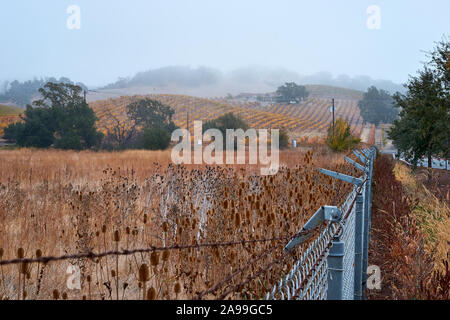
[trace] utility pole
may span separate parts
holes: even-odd
[[[83,91],[84,95],[84,101],[86,104],[86,90]]]
[[[333,97],[332,102],[332,116],[333,126],[332,124],[333,128],[333,132],[334,134],[335,120],[335,100]]]
[[[187,112],[187,121],[186,119],[187,123],[187,130],[189,133],[189,109]]]

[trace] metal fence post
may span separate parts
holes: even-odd
[[[354,284],[354,300],[362,300],[362,283],[363,261],[363,217],[364,213],[363,211],[364,197],[364,193],[360,193],[356,196],[355,227],[355,245]]]
[[[368,207],[369,215],[369,244],[370,242],[370,238],[371,222],[371,218],[372,198],[372,186],[373,170],[374,162],[376,154],[376,151],[373,151],[370,161],[369,178],[368,184],[369,190],[369,209]]]
[[[334,237],[328,256],[327,260],[328,266],[328,285],[327,300],[342,300],[343,292],[343,270],[344,246],[344,242],[341,241],[340,236],[336,236],[338,237]]]
[[[371,217],[371,207],[372,195],[371,197],[372,180],[373,166],[374,152],[372,149],[370,156],[368,166],[369,171],[367,175],[368,181],[366,182],[364,198],[364,220],[363,243],[363,273],[362,280],[364,296],[365,296],[365,292],[367,283],[368,254],[369,243],[370,239]]]

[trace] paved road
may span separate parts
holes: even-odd
[[[439,169],[444,169],[450,170],[450,160],[440,159],[432,157],[432,168]],[[398,150],[393,146],[391,141],[388,140],[388,144],[382,149],[380,151],[381,153],[386,154],[390,154],[394,157],[396,157],[398,153]],[[424,167],[428,167],[428,161],[427,159],[423,159],[418,161],[418,166]],[[400,160],[408,164],[411,164],[406,161],[404,157],[400,157],[399,161]]]
[[[361,141],[365,143],[368,143],[370,138],[371,126],[372,125],[365,125],[361,133]]]

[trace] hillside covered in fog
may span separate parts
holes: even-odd
[[[151,86],[160,88],[163,87],[178,88],[183,87],[192,89],[202,87],[206,90],[209,88],[216,95],[224,95],[228,93],[235,94],[245,91],[264,92],[272,91],[285,82],[295,82],[299,84],[323,85],[346,88],[355,90],[364,91],[371,86],[386,90],[392,93],[399,91],[403,91],[403,87],[388,80],[381,80],[373,79],[367,76],[361,76],[351,77],[347,75],[342,75],[334,76],[328,72],[321,72],[310,75],[302,75],[296,72],[280,68],[269,68],[257,66],[236,69],[229,72],[223,72],[217,69],[206,67],[169,66],[137,73],[136,75],[126,78],[121,78],[117,81],[102,88],[103,89],[120,89],[146,87]]]

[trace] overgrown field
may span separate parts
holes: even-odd
[[[0,151],[0,259],[6,260],[21,257],[57,256],[68,254],[185,245],[193,246],[187,249],[164,250],[98,258],[76,258],[66,261],[0,266],[0,296],[5,299],[116,299],[237,298],[252,299],[261,298],[281,276],[287,272],[303,248],[298,248],[295,254],[282,257],[282,249],[289,237],[296,233],[320,205],[337,205],[345,198],[351,187],[319,173],[316,168],[323,167],[349,174],[357,173],[343,162],[343,155],[331,155],[322,147],[306,151],[283,151],[280,155],[281,170],[274,176],[260,176],[257,169],[250,166],[175,166],[170,163],[170,152],[130,151],[114,153],[20,150]],[[80,275],[80,288],[76,289],[76,275]],[[234,244],[209,246],[204,244],[223,244],[228,242],[238,242]],[[279,263],[270,265],[279,258]]]

